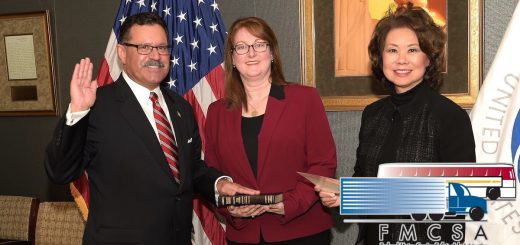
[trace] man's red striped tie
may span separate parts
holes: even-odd
[[[178,160],[178,156],[177,147],[174,135],[171,127],[164,112],[159,103],[157,93],[151,92],[149,97],[153,104],[153,112],[156,124],[159,137],[159,141],[162,149],[164,153],[172,173],[177,183],[180,183],[180,175],[177,162]]]

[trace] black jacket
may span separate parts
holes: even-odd
[[[98,88],[96,102],[87,116],[72,126],[67,126],[63,117],[58,124],[54,136],[46,151],[45,166],[50,179],[58,183],[68,183],[80,177],[84,170],[88,172],[90,191],[89,215],[84,233],[83,244],[109,244],[114,243],[137,244],[191,244],[192,218],[192,201],[195,190],[214,202],[214,182],[221,174],[205,165],[201,158],[201,143],[198,130],[191,107],[182,97],[170,91],[162,89],[170,114],[178,146],[181,181],[180,185],[175,182],[153,129],[129,86],[121,76],[114,84]]]
[[[376,177],[379,164],[393,162],[476,162],[474,139],[470,120],[468,114],[461,108],[453,102],[430,88],[425,81],[421,83],[409,91],[399,95],[395,94],[382,99],[366,107],[363,112],[357,152],[357,157],[354,176],[361,177]],[[377,223],[367,225],[360,225],[360,233],[358,240],[366,239],[365,244],[378,244],[377,238],[378,227]],[[391,243],[396,244],[401,224],[389,224],[390,233],[387,237]],[[423,224],[415,224],[418,238],[418,242],[428,242],[426,235],[427,226]],[[451,242],[451,228],[453,224],[443,224],[440,233],[443,241]]]
[[[371,177],[376,177],[379,164],[387,162],[476,162],[474,139],[470,120],[467,112],[453,102],[430,88],[426,83],[422,82],[410,91],[410,98],[402,105],[396,106],[392,99],[395,95],[386,97],[367,106],[363,112],[357,152],[357,158],[354,176]],[[384,152],[390,149],[390,153]]]

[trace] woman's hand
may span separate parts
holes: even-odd
[[[335,193],[331,192],[323,191],[319,185],[316,185],[314,189],[315,189],[316,192],[319,192],[320,199],[323,205],[330,208],[333,207],[338,207],[340,203],[339,202],[339,198]]]
[[[284,209],[284,204],[285,203],[281,202],[279,203],[268,205],[268,209],[267,212],[275,213],[276,214],[283,215],[285,214]]]
[[[233,217],[237,217],[244,218],[249,217],[253,218],[262,214],[267,211],[268,207],[263,205],[245,205],[243,206],[228,206],[227,208],[230,213]]]

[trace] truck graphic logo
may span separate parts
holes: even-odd
[[[502,163],[388,163],[379,165],[378,177],[342,177],[339,184],[340,200],[340,215],[354,215],[375,216],[386,215],[409,216],[412,221],[440,221],[449,218],[454,221],[460,221],[460,217],[477,221],[481,221],[487,212],[487,200],[512,200],[516,198],[516,173],[512,164]],[[356,222],[365,220],[349,220]]]
[[[459,183],[447,182],[444,178],[418,177],[386,178],[354,177],[342,177],[340,180],[340,215],[409,215],[414,221],[421,221],[427,219],[434,221],[438,221],[446,217],[462,215],[468,216],[475,221],[480,221],[487,212],[486,200],[484,198],[473,196],[465,185]]]

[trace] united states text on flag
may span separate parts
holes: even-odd
[[[218,5],[214,0],[121,0],[119,8],[99,72],[97,81],[100,86],[111,83],[117,79],[121,72],[116,52],[116,48],[119,38],[119,29],[127,17],[140,12],[155,12],[166,21],[169,31],[169,41],[171,45],[170,72],[165,82],[164,86],[184,96],[193,107],[200,131],[204,150],[204,124],[206,112],[210,103],[222,97],[223,93],[223,81],[224,73],[222,64],[223,60],[224,44],[226,34],[224,25]],[[195,199],[193,220],[194,228],[193,244],[225,244],[224,226],[218,221],[208,206],[201,199]],[[86,175],[71,184],[71,189],[75,199],[86,218],[88,214],[88,204],[89,198],[88,179]]]
[[[520,2],[516,8],[492,65],[483,84],[471,113],[471,117],[476,146],[477,162],[486,163],[513,163],[515,167],[516,181],[516,200],[488,201],[488,209],[487,222],[481,223],[467,223],[465,240],[466,244],[498,244],[507,245],[518,244],[520,240],[520,191],[518,186],[520,142],[520,65],[518,61],[518,54],[520,54]]]

